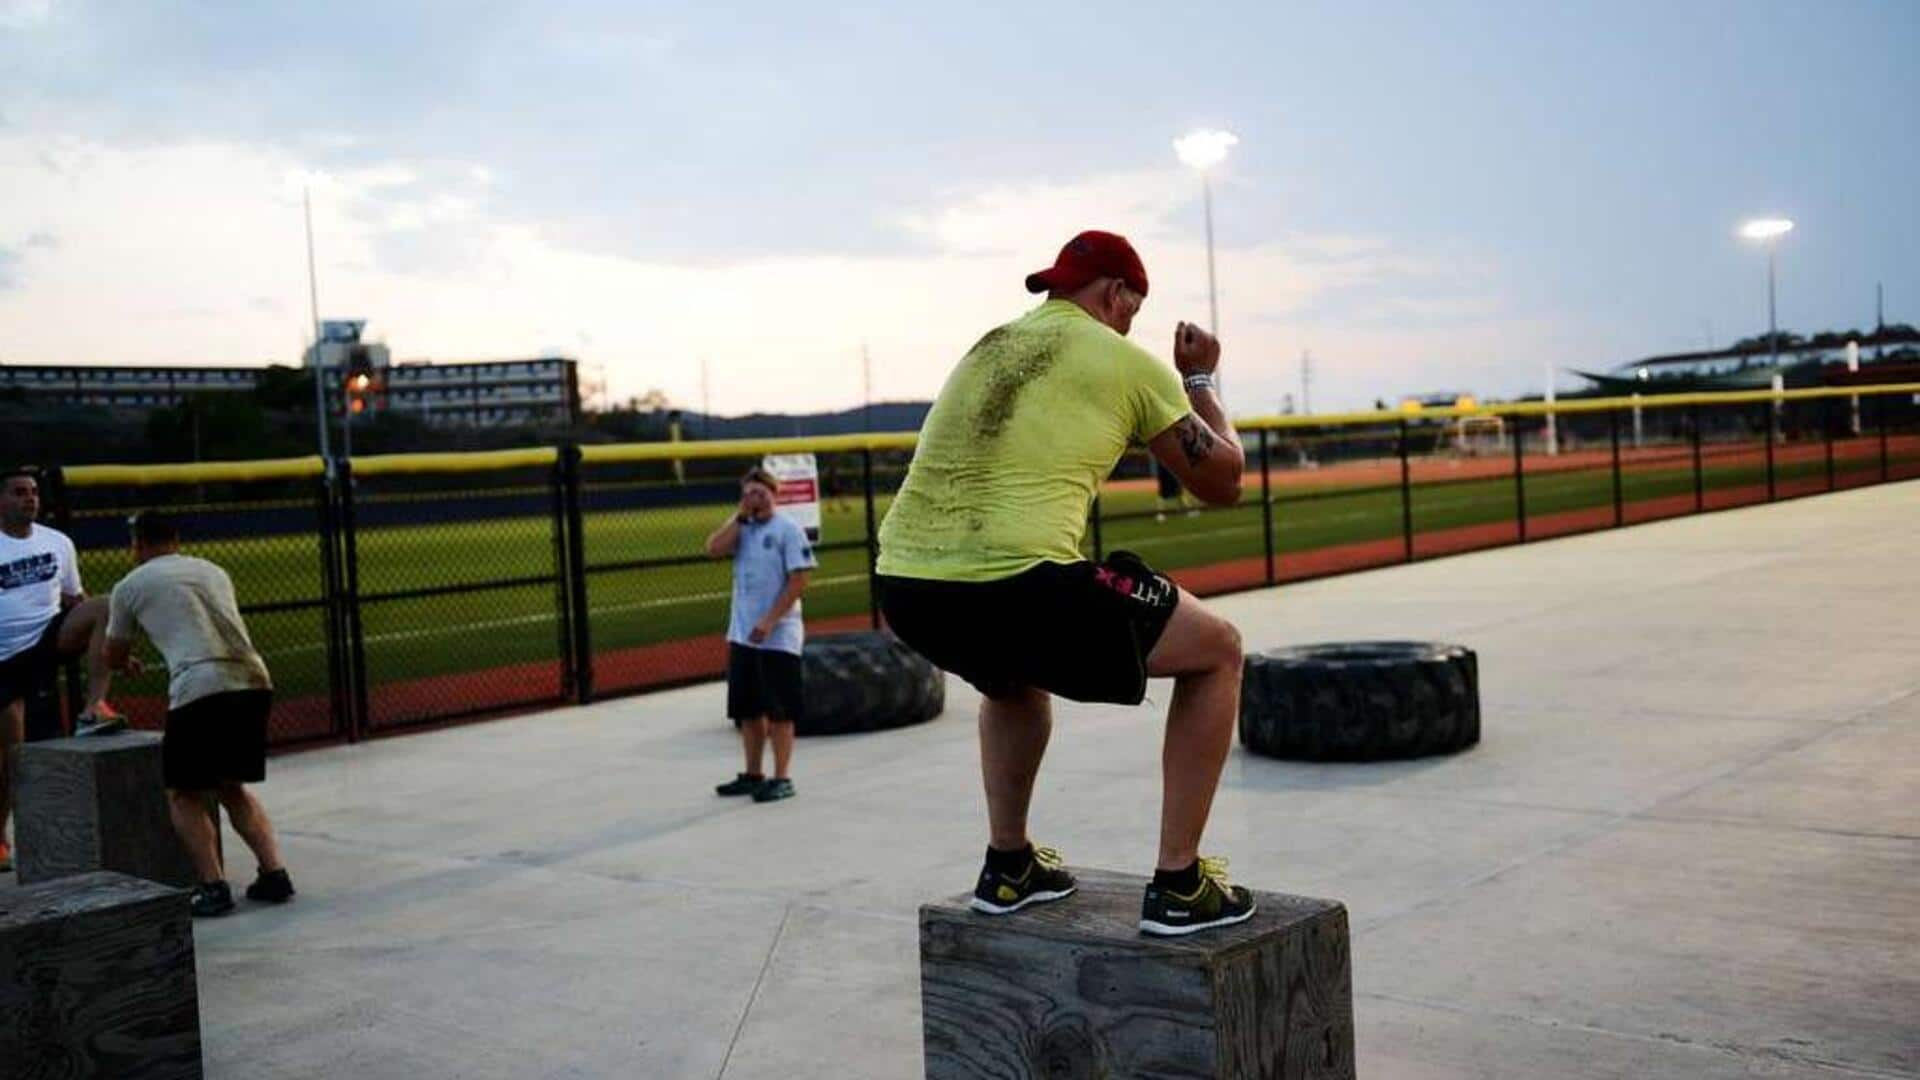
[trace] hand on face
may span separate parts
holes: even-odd
[[[739,509],[740,514],[754,521],[764,521],[772,515],[774,506],[773,493],[761,484],[753,483],[744,486]]]
[[[1219,341],[1211,334],[1193,323],[1181,322],[1176,327],[1174,347],[1174,362],[1176,369],[1183,374],[1212,373],[1217,369],[1220,352]]]

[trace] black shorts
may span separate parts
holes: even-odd
[[[226,783],[252,783],[264,780],[267,726],[272,700],[271,690],[228,691],[201,698],[168,712],[163,739],[163,785],[170,790],[195,791],[212,789]]]
[[[0,662],[0,708],[17,701],[28,699],[53,681],[60,665],[58,638],[61,626],[72,609],[65,609],[55,616],[44,629],[35,643]]]
[[[778,650],[756,648],[730,642],[728,657],[728,680],[727,717],[737,723],[765,716],[777,722],[796,722],[802,717],[804,704],[801,656]]]
[[[990,698],[1004,698],[1030,686],[1076,701],[1139,704],[1146,694],[1146,661],[1178,603],[1178,587],[1130,552],[1114,552],[1104,563],[1041,564],[1012,577],[982,584],[881,576],[881,608],[893,633],[937,666],[958,675]]]

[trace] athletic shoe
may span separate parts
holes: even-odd
[[[104,700],[91,705],[77,717],[75,737],[89,737],[110,734],[126,730],[128,725],[125,716]]]
[[[1159,936],[1179,936],[1247,921],[1255,912],[1255,904],[1250,892],[1244,887],[1230,884],[1226,877],[1227,859],[1202,857],[1199,861],[1200,885],[1192,894],[1182,894],[1149,883],[1145,891],[1140,929],[1147,934]]]
[[[764,803],[792,797],[797,793],[793,784],[789,778],[773,778],[758,784],[751,795],[755,803]]]
[[[739,773],[735,780],[715,786],[716,795],[725,796],[740,796],[753,794],[764,781],[763,777],[758,777],[745,773]]]
[[[7,872],[13,870],[13,860],[10,848],[4,841],[0,841],[0,872]]]
[[[283,868],[269,872],[264,871],[259,874],[254,882],[247,887],[244,894],[250,900],[274,903],[285,903],[294,897],[295,890],[287,870]]]
[[[191,912],[194,917],[215,917],[227,915],[236,908],[228,883],[223,880],[200,884],[192,890],[190,902]]]
[[[994,871],[990,866],[984,867],[969,906],[974,910],[993,915],[1009,914],[1031,904],[1060,900],[1074,893],[1077,887],[1074,877],[1064,869],[1063,859],[1055,849],[1035,846],[1032,860],[1023,873],[1016,876]]]

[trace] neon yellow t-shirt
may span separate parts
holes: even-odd
[[[924,423],[910,470],[879,531],[878,572],[893,576],[952,581],[991,581],[1015,575],[1043,561],[1078,562],[1091,501],[1131,441],[1144,444],[1191,412],[1179,378],[1171,367],[1096,320],[1070,301],[1051,300],[981,338],[953,370]]]

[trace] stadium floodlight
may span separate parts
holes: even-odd
[[[1794,228],[1794,221],[1783,218],[1763,218],[1747,221],[1739,228],[1739,235],[1750,240],[1772,240],[1789,232]]]
[[[1209,170],[1221,162],[1229,150],[1240,141],[1237,136],[1225,130],[1198,129],[1173,141],[1176,153],[1183,163],[1199,172],[1202,180],[1208,276],[1209,332],[1218,335],[1217,293],[1215,283],[1215,263]]]
[[[1776,315],[1776,256],[1777,240],[1794,229],[1794,221],[1783,217],[1777,218],[1758,218],[1747,221],[1739,228],[1739,235],[1747,239],[1766,243],[1768,259],[1768,298],[1770,365],[1775,372],[1779,371],[1778,338]]]
[[[1175,150],[1181,161],[1190,167],[1203,172],[1222,162],[1229,150],[1239,142],[1237,135],[1227,131],[1211,129],[1200,129],[1174,140]]]

